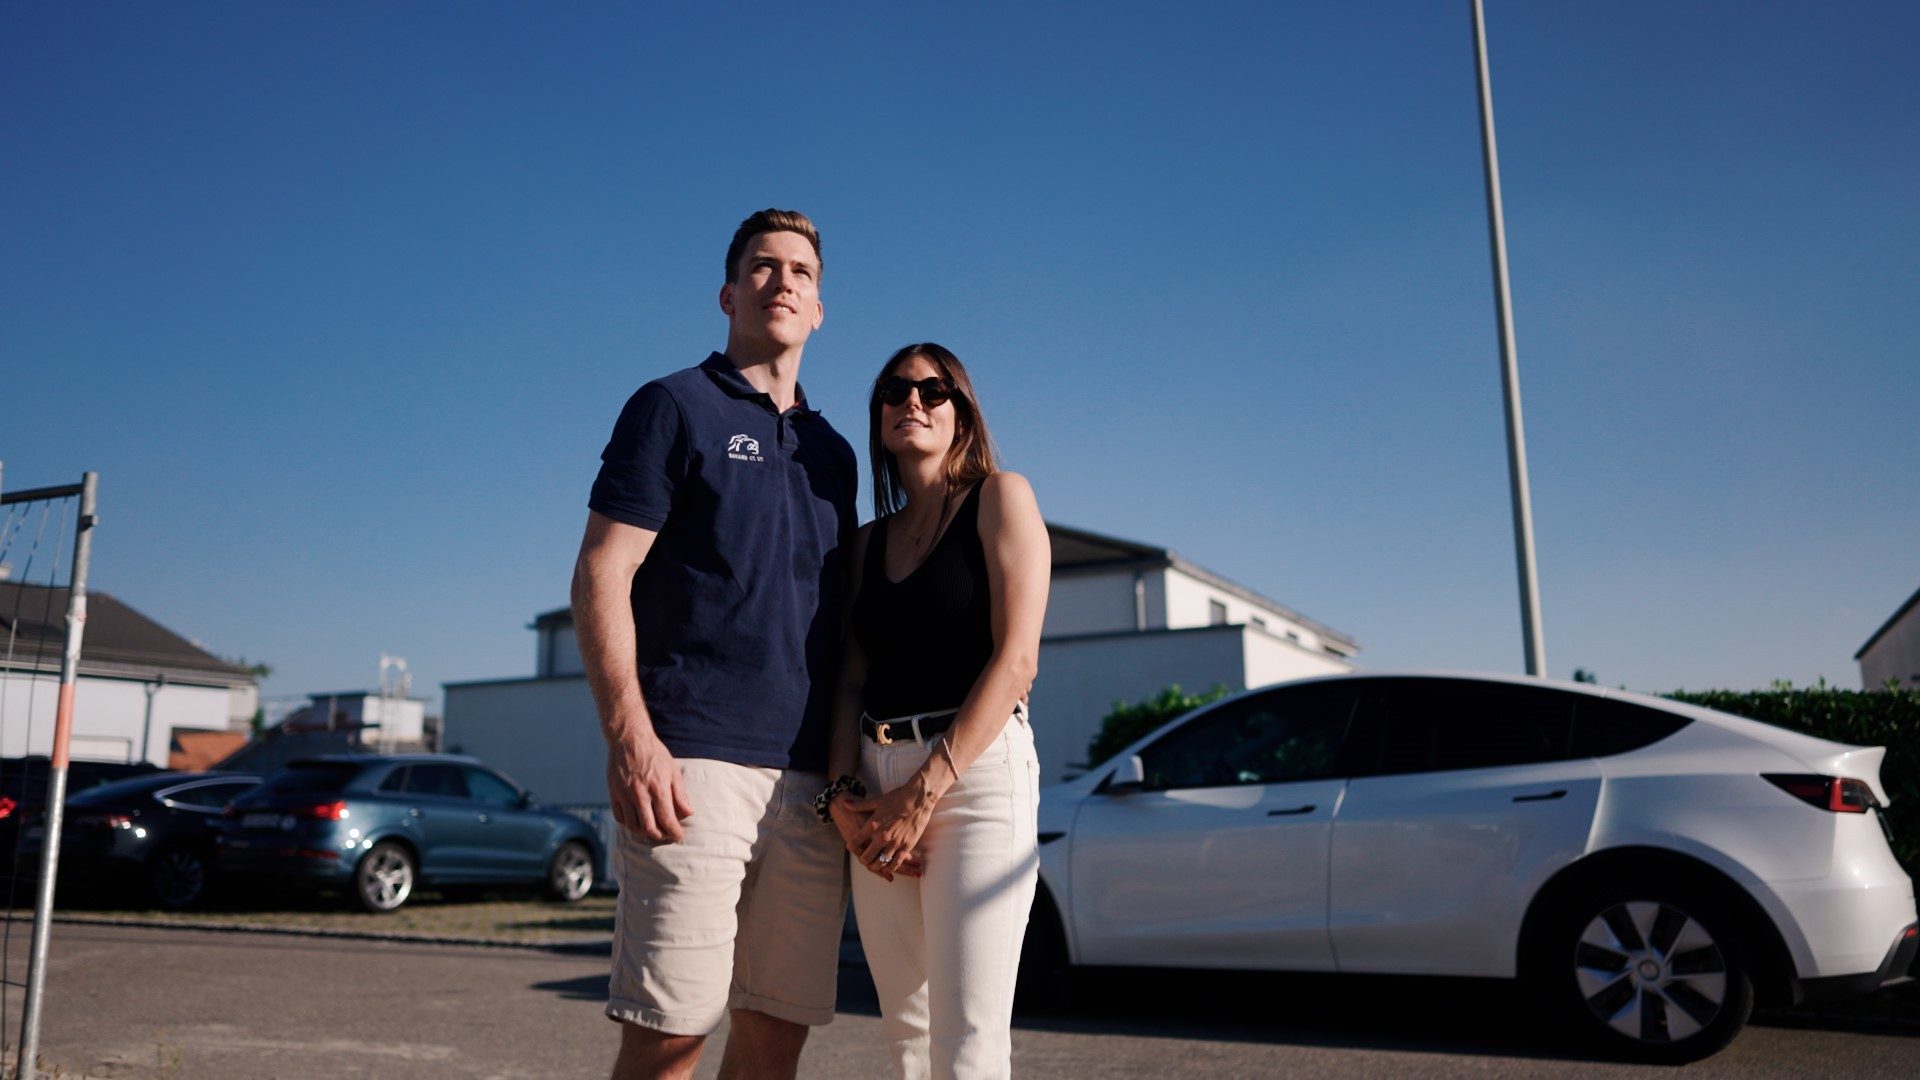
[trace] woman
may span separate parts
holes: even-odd
[[[1050,574],[1049,540],[1030,486],[1022,476],[997,470],[987,427],[963,364],[946,348],[928,343],[906,346],[886,361],[869,400],[876,520],[860,532],[854,550],[851,615],[829,760],[833,781],[820,801],[857,864],[852,885],[856,915],[897,1070],[904,1077],[988,1077],[1009,1075],[1012,997],[1019,952],[1036,881],[1037,762],[1024,701],[1033,678]]]

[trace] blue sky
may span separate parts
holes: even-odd
[[[93,582],[222,654],[271,662],[270,695],[372,685],[381,651],[408,656],[417,686],[531,673],[534,613],[561,605],[599,447],[631,389],[723,343],[715,296],[732,225],[764,205],[805,209],[824,230],[826,320],[801,375],[813,402],[863,447],[863,389],[892,347],[941,340],[970,362],[1008,465],[1029,475],[1050,520],[1163,545],[1358,638],[1363,666],[1518,670],[1522,666],[1466,3],[1328,5],[830,5],[831,13],[601,4],[8,4],[0,9],[0,454],[9,490],[103,474]],[[1652,690],[1858,680],[1851,653],[1920,583],[1914,302],[1920,279],[1920,85],[1913,4],[1491,0],[1488,13],[1550,672]]]

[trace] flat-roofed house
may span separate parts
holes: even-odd
[[[1897,687],[1907,689],[1920,688],[1920,591],[1916,591],[1868,640],[1853,657],[1860,665],[1863,688],[1869,690],[1884,689],[1890,682]]]
[[[1115,701],[1141,699],[1175,683],[1196,692],[1218,685],[1237,690],[1304,676],[1351,671],[1358,646],[1352,638],[1164,549],[1050,523],[1053,564],[1049,601],[1031,706],[1044,780],[1059,780],[1084,768],[1087,746]],[[605,803],[604,748],[568,608],[538,614],[531,625],[537,636],[535,676],[445,684],[446,742],[449,748],[477,755],[505,769],[548,801],[569,804]]]

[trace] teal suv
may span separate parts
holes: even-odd
[[[595,831],[587,822],[566,812],[540,807],[526,790],[474,758],[440,754],[386,755],[324,755],[293,761],[223,809],[217,863],[222,874],[345,891],[364,909],[382,914],[402,907],[419,884],[525,884],[541,886],[554,901],[579,901],[591,890],[604,857]]]

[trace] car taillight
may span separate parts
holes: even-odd
[[[341,820],[349,817],[348,804],[344,801],[336,801],[330,803],[318,804],[295,811],[296,816],[319,820]]]
[[[17,802],[11,797],[0,796],[0,820],[10,816],[17,807]]]
[[[1808,774],[1763,774],[1763,778],[1787,793],[1816,808],[1833,812],[1862,814],[1879,804],[1871,789],[1863,780]]]

